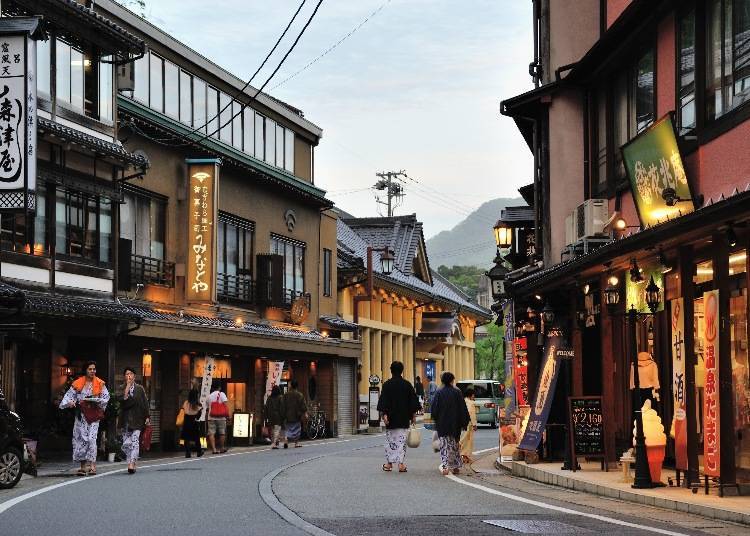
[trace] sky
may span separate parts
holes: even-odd
[[[395,214],[418,214],[428,238],[457,224],[483,202],[496,197],[517,197],[517,188],[531,181],[532,157],[513,121],[499,114],[499,101],[532,88],[527,69],[532,58],[531,1],[509,0],[324,0],[304,36],[264,91],[303,110],[306,118],[323,128],[323,137],[315,151],[315,181],[341,209],[359,217],[379,214],[372,188],[378,171],[406,171],[405,196]],[[246,80],[256,70],[298,7],[301,0],[222,0],[216,3],[194,0],[146,0],[145,18],[239,77]],[[318,3],[308,0],[282,44],[252,84],[257,88],[269,76]],[[353,34],[308,69],[274,89],[270,89],[298,71],[357,27]]]

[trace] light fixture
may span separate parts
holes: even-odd
[[[647,333],[647,337],[649,341],[653,342],[654,338],[654,333],[653,322],[649,322],[648,324]]]
[[[619,279],[616,275],[612,274],[611,273],[608,277],[607,282],[608,282],[608,286],[617,287],[619,284]]]
[[[630,275],[630,278],[633,283],[640,283],[644,281],[644,278],[639,267],[635,258],[631,258],[631,267],[629,271]]]
[[[538,294],[534,294],[536,295],[534,296],[537,301],[542,301],[542,296]]]
[[[664,274],[670,272],[673,268],[671,264],[669,264],[663,252],[664,251],[659,250],[658,256],[658,260],[660,267],[660,271]]]
[[[616,230],[623,231],[628,227],[627,223],[625,219],[621,217],[618,217],[614,222],[613,226]]]
[[[242,326],[244,322],[242,318],[242,317],[239,316],[235,318],[235,325],[239,327],[240,326]]]
[[[382,255],[380,259],[381,263],[382,273],[387,276],[391,274],[393,270],[393,266],[394,264],[395,258],[388,248]]]
[[[587,282],[583,287],[583,291],[584,295],[588,295],[590,290],[590,286]]]
[[[610,276],[609,285],[603,290],[603,300],[608,309],[610,314],[614,314],[616,310],[620,300],[620,292],[617,286],[613,284]]]
[[[527,309],[527,317],[530,319],[534,319],[532,318],[536,317],[536,312],[533,308],[529,306]]]
[[[646,302],[651,312],[654,313],[656,312],[660,304],[661,300],[661,289],[656,285],[654,281],[653,276],[651,276],[649,284],[645,290],[645,296]]]
[[[507,224],[500,220],[499,219],[493,228],[496,244],[498,248],[503,249],[510,248],[512,245],[513,232],[513,228],[509,227]]]
[[[60,367],[60,375],[63,377],[70,377],[73,375],[73,371],[68,362],[66,360]]]
[[[736,234],[732,223],[729,223],[726,233],[726,238],[727,242],[730,247],[735,247],[738,241],[737,235]]]
[[[542,317],[545,323],[545,325],[549,325],[553,323],[555,318],[555,312],[548,300],[542,310]]]

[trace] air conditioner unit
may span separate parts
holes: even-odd
[[[576,211],[576,239],[579,240],[583,238],[590,237],[600,236],[604,234],[604,229],[609,219],[608,202],[606,199],[589,199],[577,207]]]
[[[575,243],[577,240],[577,210],[575,210],[566,216],[565,223],[565,242],[566,246]]]

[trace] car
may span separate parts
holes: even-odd
[[[21,479],[25,465],[25,445],[23,441],[21,419],[17,414],[9,409],[2,398],[0,398],[0,489],[8,489],[14,487]]]
[[[504,386],[499,381],[483,379],[475,379],[471,380],[459,380],[456,385],[464,395],[468,388],[473,388],[475,392],[475,404],[477,407],[477,424],[489,424],[491,428],[496,428],[499,422],[498,413],[498,409],[502,404],[504,393]]]

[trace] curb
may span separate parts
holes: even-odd
[[[746,513],[703,505],[699,505],[684,501],[651,496],[599,485],[594,483],[550,473],[519,462],[500,462],[496,460],[495,465],[498,469],[508,470],[514,476],[546,484],[609,498],[614,498],[633,503],[656,507],[693,514],[709,518],[737,523],[750,526],[750,513]]]

